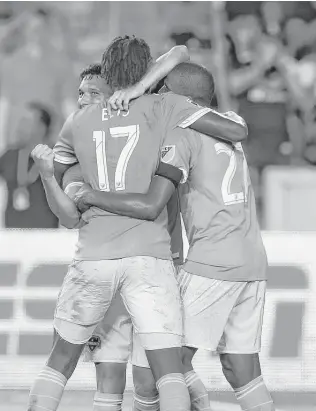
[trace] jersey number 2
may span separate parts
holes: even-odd
[[[119,157],[115,172],[115,190],[125,190],[125,178],[127,166],[131,156],[139,140],[139,125],[133,125],[129,126],[109,128],[111,138],[117,138],[124,137],[128,139]],[[110,187],[106,155],[106,135],[104,131],[93,131],[93,139],[96,145],[96,156],[99,185],[99,189],[102,191],[110,191]]]
[[[224,153],[229,156],[229,164],[224,176],[222,183],[221,189],[223,200],[225,205],[231,205],[239,203],[243,203],[247,202],[248,178],[248,172],[246,159],[245,159],[242,147],[238,142],[233,149],[227,145],[223,143],[215,143],[215,150],[218,155]],[[244,190],[236,193],[231,192],[231,184],[236,174],[237,171],[239,176],[242,174],[242,183]],[[237,155],[242,155],[242,170],[237,170],[238,166]]]

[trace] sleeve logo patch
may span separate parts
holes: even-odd
[[[175,145],[171,145],[169,146],[164,146],[161,151],[161,161],[165,163],[170,163],[173,159],[175,155]]]

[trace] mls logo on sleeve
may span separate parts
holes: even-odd
[[[169,146],[164,146],[161,151],[161,161],[165,163],[168,163],[172,161],[175,155],[175,145],[167,145]]]

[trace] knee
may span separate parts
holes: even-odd
[[[234,361],[232,359],[229,355],[230,354],[222,354],[220,357],[221,361],[222,369],[224,375],[229,384],[235,389],[238,385],[237,378],[234,365]]]
[[[133,366],[133,374],[134,390],[136,394],[142,397],[154,397],[158,395],[158,391],[156,387],[156,383],[150,368],[145,368],[141,367]]]
[[[74,371],[76,367],[82,351],[84,345],[78,345],[72,344],[60,338],[60,337],[57,333],[54,343],[54,345],[47,362],[47,366],[52,368],[64,375],[68,379],[70,378]]]
[[[220,356],[222,368],[224,375],[226,379],[232,387],[234,389],[242,387],[246,385],[254,379],[261,375],[261,372],[258,354],[221,354]]]
[[[126,381],[126,363],[96,363],[97,386],[97,390],[102,393],[123,394],[125,389]]]
[[[192,361],[197,349],[188,347],[183,347],[181,352],[182,358],[182,362],[184,370],[184,373],[186,373],[193,370]]]

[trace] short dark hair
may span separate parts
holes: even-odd
[[[190,62],[186,62],[178,65],[169,73],[166,79],[167,85],[170,90],[175,93],[193,98],[199,98],[209,102],[212,100],[215,90],[215,85],[213,77],[210,71],[203,67],[195,63]]]
[[[112,90],[129,87],[140,81],[146,72],[152,59],[150,49],[147,43],[143,39],[132,36],[126,36],[122,37],[116,37],[107,48],[102,57],[101,68],[101,73],[105,80]]]
[[[82,71],[79,76],[80,81],[81,81],[85,78],[89,78],[90,79],[95,76],[100,77],[101,77],[101,64],[97,63],[90,65],[83,70]]]

